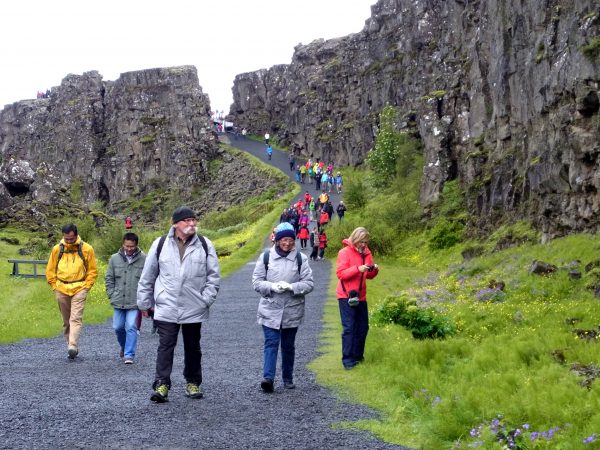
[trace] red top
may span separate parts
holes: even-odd
[[[329,222],[329,213],[322,211],[319,220],[319,224],[323,225]]]
[[[366,300],[366,279],[371,279],[377,276],[378,268],[371,271],[360,272],[358,268],[361,265],[373,265],[373,259],[370,250],[366,246],[362,255],[347,239],[343,239],[343,244],[347,246],[339,251],[337,259],[336,274],[339,281],[336,290],[336,295],[338,299],[348,299],[350,290],[355,290],[359,292],[359,300],[363,301]]]
[[[321,233],[319,233],[319,248],[322,249],[326,248],[327,246],[327,235],[323,232]]]
[[[305,227],[304,227],[300,229],[298,235],[296,236],[300,239],[309,239],[309,230]]]
[[[129,217],[128,216],[125,220],[125,228],[127,229],[131,229],[132,227],[132,219]]]

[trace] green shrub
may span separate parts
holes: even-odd
[[[387,296],[380,305],[374,314],[374,321],[381,324],[391,323],[398,324],[410,330],[415,339],[438,338],[443,338],[455,334],[456,330],[453,324],[449,318],[439,314],[432,308],[420,308],[417,304],[416,300],[407,298],[406,296]]]
[[[353,209],[361,209],[365,206],[367,202],[366,187],[361,179],[352,179],[346,181],[345,191],[344,196],[345,202],[348,208]]]
[[[600,53],[600,36],[598,36],[594,38],[593,37],[592,41],[588,44],[582,47],[582,53],[587,57],[592,60],[596,59]]]
[[[398,113],[396,109],[388,104],[383,109],[379,117],[379,130],[377,134],[374,148],[368,152],[367,163],[376,176],[375,180],[375,184],[381,186],[388,186],[397,175],[404,177],[414,169],[414,157],[420,153],[420,147],[418,141],[410,138],[407,134],[396,130],[395,121]]]
[[[452,247],[462,241],[464,233],[464,225],[457,221],[449,221],[445,219],[440,219],[431,231],[431,236],[429,240],[429,248],[432,250],[439,250]]]

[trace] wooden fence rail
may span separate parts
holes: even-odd
[[[45,271],[48,260],[21,260],[11,259],[7,261],[13,264],[12,276],[27,278],[45,278]],[[33,273],[22,273],[20,265],[33,265]],[[39,274],[38,272],[37,266],[43,266],[43,268]]]

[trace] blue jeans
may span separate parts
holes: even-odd
[[[358,305],[353,307],[348,304],[348,299],[338,299],[341,320],[343,329],[342,336],[342,360],[344,367],[351,368],[364,359],[364,349],[369,327],[368,322],[368,310],[366,301],[360,301]]]
[[[119,344],[124,353],[125,358],[133,359],[135,356],[138,334],[138,329],[136,325],[136,321],[138,314],[138,309],[123,309],[115,308],[113,318],[113,328],[115,331],[117,338]]]
[[[281,344],[282,357],[281,355],[282,365],[282,377],[284,382],[293,382],[293,374],[295,354],[295,337],[297,332],[297,328],[274,329],[263,325],[264,340],[264,361],[263,374],[264,378],[271,380],[275,379],[278,349]]]

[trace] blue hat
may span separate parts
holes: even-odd
[[[293,227],[290,223],[286,222],[281,222],[275,229],[275,241],[279,241],[281,239],[285,237],[289,237],[293,239],[296,237],[295,232]]]

